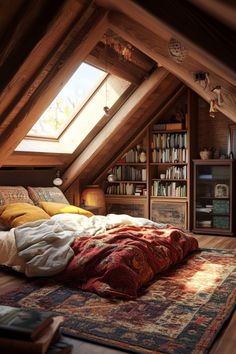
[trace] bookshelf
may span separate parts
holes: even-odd
[[[106,201],[107,213],[123,213],[139,217],[145,217],[157,222],[170,223],[185,229],[189,229],[192,224],[192,217],[190,201],[193,197],[193,190],[191,182],[192,178],[192,160],[195,156],[193,147],[196,146],[194,134],[197,114],[197,95],[190,90],[184,90],[177,98],[174,104],[166,108],[162,113],[152,117],[148,126],[122,151],[106,173],[105,182],[103,177],[103,183]],[[116,176],[109,183],[107,179],[108,175]],[[145,159],[140,159],[141,153],[145,153]]]
[[[148,196],[148,142],[147,129],[142,136],[136,141],[133,144],[130,148],[123,152],[122,156],[119,158],[108,172],[108,176],[106,183],[105,191],[107,208],[107,213],[124,213],[139,217],[148,217],[148,210],[147,206]]]

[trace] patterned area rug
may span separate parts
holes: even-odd
[[[234,309],[236,298],[236,251],[210,249],[198,251],[191,255],[179,266],[158,276],[155,280],[147,289],[143,289],[142,295],[135,301],[113,300],[102,298],[96,295],[58,284],[51,279],[41,279],[33,281],[19,289],[7,294],[1,298],[1,304],[14,305],[53,311],[65,315],[66,320],[63,325],[64,333],[79,338],[84,338],[128,351],[139,353],[169,353],[174,354],[207,353],[217,334]]]

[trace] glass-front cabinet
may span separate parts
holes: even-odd
[[[233,178],[234,160],[213,160],[194,160],[194,204],[193,208],[194,216],[193,220],[194,224],[193,231],[197,233],[228,235],[233,235]]]

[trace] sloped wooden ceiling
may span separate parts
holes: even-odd
[[[207,6],[194,0],[137,1],[95,0],[59,0],[55,1],[41,0],[13,0],[14,6],[9,6],[9,0],[0,0],[0,137],[1,141],[0,158],[0,166],[14,166],[21,165],[23,160],[25,165],[34,166],[59,166],[64,172],[66,189],[78,176],[83,180],[96,178],[97,173],[107,166],[112,158],[125,143],[124,137],[130,139],[151,119],[151,115],[162,107],[180,88],[180,80],[195,91],[207,101],[216,98],[212,90],[215,86],[221,86],[224,103],[217,109],[236,122],[236,94],[235,27],[232,19],[234,7],[228,3],[210,0]],[[134,101],[134,96],[127,97],[121,111],[124,117],[117,126],[119,133],[117,136],[116,126],[112,122],[104,121],[104,125],[97,128],[93,135],[72,156],[55,154],[30,154],[14,153],[15,148],[33,125],[39,116],[81,62],[85,60],[101,67],[106,66],[113,73],[129,80],[137,87],[141,95],[140,100]],[[128,64],[121,63],[116,54],[110,49],[105,63],[103,34],[107,31],[112,31],[117,36],[131,44],[137,53],[139,65],[134,61]],[[184,52],[180,61],[172,57],[168,48],[172,40],[176,41]],[[195,74],[200,71],[208,73],[209,80],[206,88],[195,79]],[[146,107],[146,114],[139,115],[140,107]],[[222,7],[227,10],[224,16],[220,14]],[[117,143],[113,151],[107,147],[114,146],[113,141]],[[158,94],[158,102],[154,98]],[[120,118],[118,110],[116,117]]]

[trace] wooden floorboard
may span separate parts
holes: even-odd
[[[226,327],[218,337],[209,353],[211,354],[232,354],[236,353],[236,313],[234,313]],[[129,353],[127,352],[118,350],[91,343],[85,341],[68,338],[66,339],[73,344],[73,349],[72,354],[114,354]],[[232,249],[236,249],[236,237],[228,237],[201,235],[193,235],[198,239],[200,248],[211,248]],[[26,282],[24,276],[15,276],[11,274],[0,272],[0,295],[12,290],[18,286],[20,286]]]

